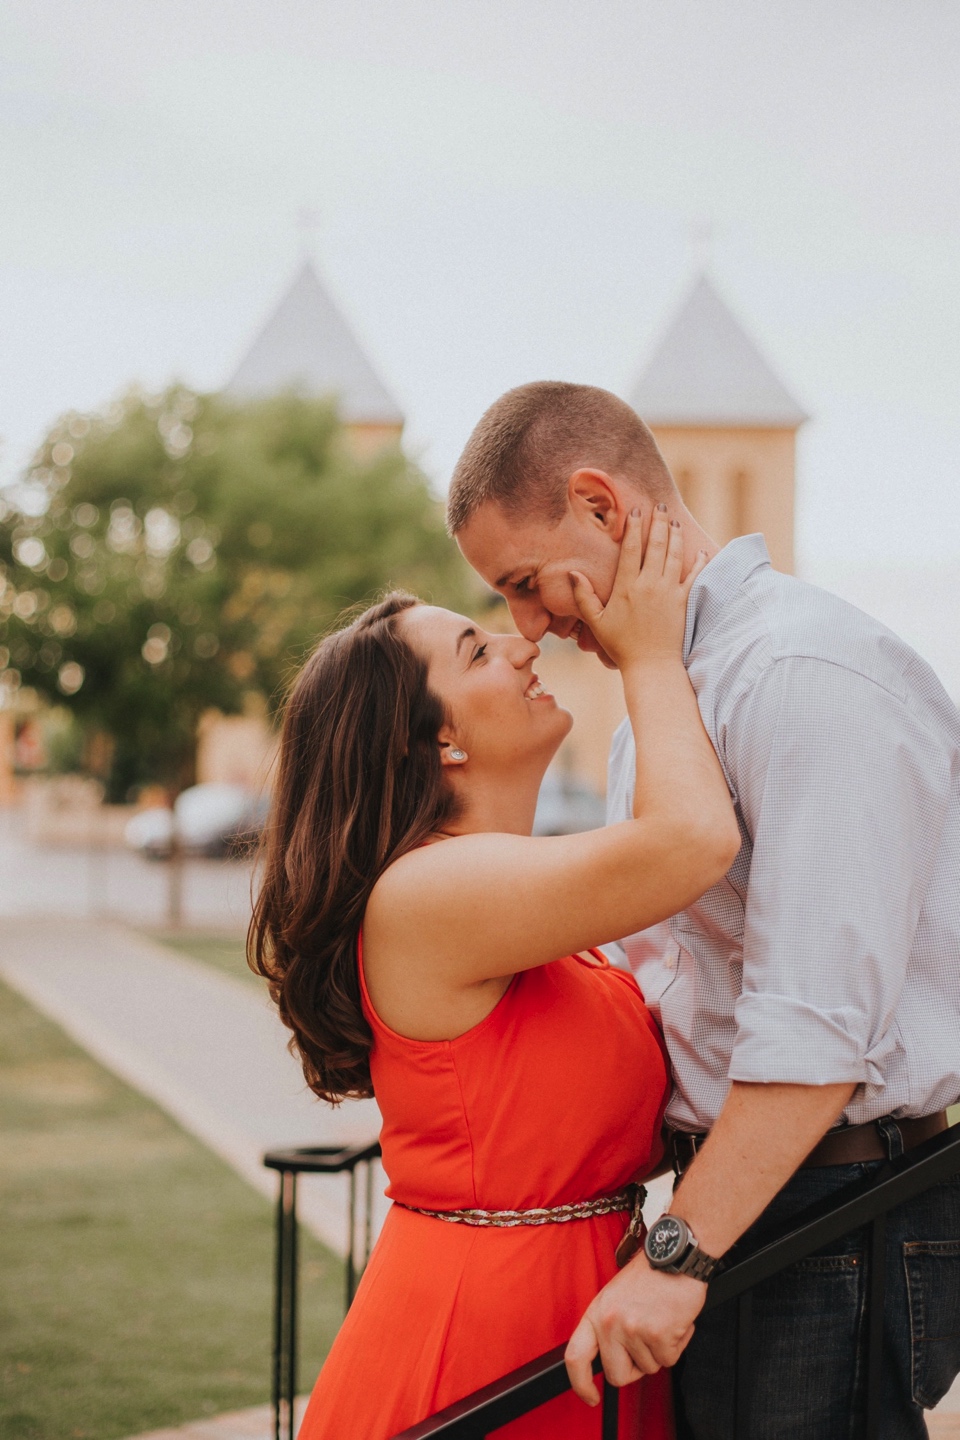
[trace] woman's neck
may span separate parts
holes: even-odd
[[[532,833],[541,776],[522,780],[514,775],[507,784],[502,779],[483,781],[471,776],[462,786],[458,786],[461,808],[458,816],[444,827],[443,833],[449,835],[485,833],[508,833],[528,836]]]

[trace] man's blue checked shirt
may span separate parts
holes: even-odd
[[[858,1084],[844,1117],[853,1125],[885,1115],[922,1117],[960,1098],[960,715],[929,666],[889,630],[836,597],[771,569],[763,538],[755,535],[730,542],[706,567],[689,596],[684,656],[708,733],[722,762],[744,837],[741,852],[725,879],[667,925],[622,942],[643,993],[665,1032],[676,1079],[667,1119],[676,1128],[699,1131],[713,1125],[731,1081]],[[613,738],[607,820],[617,822],[631,815],[635,762],[631,729],[626,722]]]

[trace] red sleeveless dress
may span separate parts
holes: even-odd
[[[616,1272],[614,1250],[628,1223],[624,1214],[516,1228],[467,1227],[414,1213],[404,1205],[433,1209],[532,1209],[611,1195],[656,1161],[668,1080],[662,1042],[632,976],[609,967],[603,956],[568,957],[517,975],[491,1014],[453,1041],[425,1042],[403,1038],[384,1024],[372,1008],[359,955],[364,1011],[375,1035],[370,1068],[382,1117],[383,1163],[394,1202],[353,1302],[314,1388],[298,1440],[384,1440],[568,1339],[591,1299]],[[598,1440],[600,1416],[569,1392],[497,1432],[505,1440]],[[621,1440],[666,1440],[673,1434],[666,1371],[621,1391]]]

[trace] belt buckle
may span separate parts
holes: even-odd
[[[674,1130],[671,1134],[671,1147],[674,1173],[680,1179],[698,1152],[701,1142],[701,1137],[693,1133]]]
[[[628,1226],[615,1251],[615,1260],[618,1268],[623,1268],[642,1246],[646,1232],[644,1224],[642,1210],[648,1193],[642,1184],[631,1183],[626,1187],[630,1208],[630,1218]]]

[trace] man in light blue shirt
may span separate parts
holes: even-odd
[[[701,1133],[712,1129],[726,1097],[728,1080],[819,1085],[826,1080],[857,1084],[843,1117],[852,1126],[885,1116],[922,1117],[942,1110],[960,1095],[960,807],[957,803],[960,715],[929,667],[883,626],[829,594],[773,571],[760,535],[734,540],[714,557],[691,590],[684,657],[708,733],[720,757],[739,815],[745,843],[726,880],[669,923],[673,943],[664,950],[638,946],[634,971],[669,1040],[677,1084],[666,1118],[679,1131]],[[608,822],[632,815],[634,760],[630,726],[619,728],[611,751]]]
[[[688,567],[700,548],[711,558],[691,592],[684,655],[706,728],[726,773],[745,843],[727,878],[671,923],[669,936],[625,941],[645,996],[664,1028],[676,1084],[666,1112],[680,1183],[670,1210],[695,1237],[700,1275],[735,1244],[759,1244],[777,1223],[945,1127],[944,1108],[960,1098],[960,717],[928,666],[891,632],[833,597],[771,570],[761,536],[745,537],[719,550],[684,507],[649,432],[622,401],[593,388],[549,383],[509,392],[483,416],[458,465],[450,491],[449,524],[469,562],[506,598],[520,631],[535,641],[549,630],[605,657],[584,619],[609,596],[626,515],[639,504],[646,520],[659,504],[682,529]],[[753,1305],[759,1351],[753,1417],[757,1435],[841,1440],[860,1408],[861,1311],[867,1276],[861,1236],[854,1235],[759,1290]],[[599,1347],[607,1375],[618,1384],[684,1356],[679,1395],[694,1440],[733,1438],[731,1327],[720,1309],[693,1326],[705,1298],[704,1283],[639,1256],[598,1296],[572,1340],[568,1358],[575,1389],[590,1394],[589,1360]],[[960,1368],[960,1182],[939,1187],[890,1215],[882,1434],[923,1435],[922,1407],[934,1405]],[[610,820],[632,811],[632,740],[621,729],[611,752]],[[587,577],[575,594],[571,571]]]

